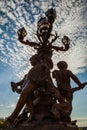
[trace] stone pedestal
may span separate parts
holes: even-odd
[[[42,126],[38,126],[34,127],[30,126],[26,126],[14,128],[12,127],[13,128],[8,128],[4,130],[78,130],[78,127],[73,126],[72,128],[72,126],[68,126],[56,125],[46,125]]]
[[[68,123],[58,122],[54,122],[56,121],[51,122],[48,120],[49,121],[46,120],[42,122],[35,122],[25,123],[27,122],[23,123],[22,123],[15,127],[11,126],[8,127],[4,130],[78,130],[78,127],[76,125],[72,125]]]

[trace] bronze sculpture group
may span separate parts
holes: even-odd
[[[51,69],[53,69],[53,62],[51,58],[52,58],[53,52],[54,50],[59,51],[67,51],[70,47],[70,39],[66,36],[65,35],[62,39],[63,46],[59,47],[58,46],[54,46],[53,43],[58,37],[56,32],[55,36],[54,37],[51,41],[49,40],[52,35],[52,28],[56,17],[56,13],[55,9],[51,8],[50,10],[49,8],[45,14],[46,15],[44,18],[40,18],[37,25],[37,36],[39,41],[38,43],[34,42],[31,42],[27,40],[25,42],[24,38],[27,34],[25,29],[23,28],[18,31],[18,38],[21,43],[32,47],[37,50],[37,53],[30,58],[30,60],[32,67],[22,80],[17,83],[11,82],[11,86],[14,93],[15,92],[20,93],[20,97],[17,104],[15,109],[11,115],[7,118],[7,121],[11,123],[19,122],[25,120],[27,120],[32,123],[33,121],[40,122],[47,118],[49,118],[58,122],[64,122],[64,123],[68,122],[75,125],[76,121],[72,122],[71,119],[70,114],[71,116],[72,108],[73,92],[84,88],[87,83],[81,83],[77,77],[69,70],[67,69],[68,65],[65,61],[62,61],[58,62],[57,67],[58,65],[58,70],[54,70],[52,73],[52,78],[51,76]],[[70,82],[70,78],[72,78],[79,87],[73,88],[71,88]],[[54,78],[57,84],[56,88],[53,82],[52,79],[53,78]],[[22,113],[20,115],[20,113],[22,109]]]

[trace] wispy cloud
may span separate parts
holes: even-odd
[[[20,27],[24,26],[26,29],[28,33],[28,39],[31,41],[37,41],[37,39],[34,33],[36,33],[37,27],[37,21],[43,12],[47,10],[47,8],[51,6],[52,2],[53,1],[43,1],[45,2],[36,1],[32,3],[24,2],[23,1],[19,2],[10,1],[8,2],[2,1],[1,4],[1,11],[2,13],[1,18],[2,18],[1,22],[2,28],[1,26],[0,32],[4,34],[2,36],[1,34],[2,45],[0,51],[1,49],[1,61],[5,62],[13,67],[17,75],[23,75],[23,73],[26,73],[31,66],[30,67],[29,59],[35,52],[35,50],[29,47],[23,45],[18,41],[17,36],[17,31]],[[84,28],[87,28],[87,18],[85,17],[87,14],[86,10],[87,8],[85,5],[85,1],[83,2],[79,1],[71,1],[67,0],[63,1],[64,0],[60,1],[55,0],[53,3],[55,8],[57,12],[57,17],[53,27],[53,32],[55,31],[60,35],[60,39],[58,39],[55,43],[56,46],[61,45],[61,39],[64,35],[68,35],[70,37],[71,41],[71,47],[69,51],[64,53],[58,52],[54,52],[53,58],[54,64],[55,68],[56,67],[56,63],[61,60],[64,60],[68,62],[69,66],[70,69],[76,73],[76,74],[84,71],[86,69],[84,69],[87,65],[87,58],[86,53],[87,48],[86,44],[87,40],[86,33],[87,35],[87,30]]]
[[[0,107],[3,107],[4,105],[5,104],[0,104]]]
[[[6,107],[11,108],[15,108],[16,104],[12,103],[14,104],[12,104]]]

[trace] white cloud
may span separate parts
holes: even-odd
[[[0,34],[3,32],[0,28]]]
[[[61,60],[64,60],[68,62],[69,66],[70,69],[76,73],[76,74],[84,71],[83,67],[87,66],[86,45],[87,40],[86,35],[87,32],[85,28],[87,25],[86,20],[82,18],[84,17],[83,12],[86,14],[86,8],[84,5],[84,4],[79,3],[79,7],[77,1],[72,1],[67,0],[57,3],[59,1],[55,0],[55,3],[54,3],[57,13],[57,17],[55,22],[53,26],[53,34],[55,30],[59,35],[61,39],[64,35],[68,35],[70,37],[71,41],[71,47],[69,51],[65,52],[55,52],[54,50],[53,57],[54,65],[56,68],[56,63]],[[2,25],[10,21],[7,19],[10,18],[14,23],[16,25],[15,28],[11,28],[11,25],[10,28],[13,33],[13,29],[15,32],[22,26],[24,26],[28,33],[27,37],[29,40],[30,41],[37,41],[37,39],[35,35],[37,28],[37,21],[41,14],[39,14],[47,10],[48,6],[50,7],[52,2],[52,1],[48,0],[50,1],[40,2],[36,1],[32,4],[30,6],[31,12],[35,15],[32,15],[32,18],[36,19],[35,20],[32,24],[29,18],[31,17],[31,13],[29,11],[28,12],[24,6],[23,8],[23,1],[15,3],[12,0],[12,3],[8,2],[8,3],[3,2],[4,9],[4,11],[2,7],[1,9],[5,14],[6,12],[7,17],[3,18],[2,16]],[[9,38],[9,34],[6,32],[4,32],[4,39],[2,40],[3,44],[3,46],[1,46],[1,54],[2,52],[1,59],[2,61],[7,63],[7,61],[9,61],[8,64],[12,66],[13,66],[14,70],[16,73],[16,75],[22,75],[27,72],[27,70],[31,67],[29,61],[29,59],[36,51],[32,48],[28,46],[22,45],[17,39],[17,34]],[[58,46],[59,45],[61,45],[60,40],[59,38],[54,44]],[[9,43],[7,45],[6,42],[6,38],[8,38],[9,39]],[[31,7],[35,7],[36,5],[38,8],[33,10],[33,8]],[[27,2],[25,6],[28,7],[28,3]],[[38,14],[37,12],[39,11],[37,10],[42,11]],[[11,38],[12,41],[10,41],[10,38]],[[12,6],[9,5],[12,4]],[[9,32],[9,27],[8,30]],[[3,31],[2,29],[1,32]],[[21,5],[22,3],[22,7]]]
[[[5,104],[0,104],[0,107],[3,107],[4,105]]]
[[[6,107],[11,108],[15,108],[16,104],[12,103],[14,104],[12,104]]]

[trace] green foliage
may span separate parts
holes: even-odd
[[[3,120],[0,120],[0,129],[2,129],[6,128],[7,124],[7,122]]]

